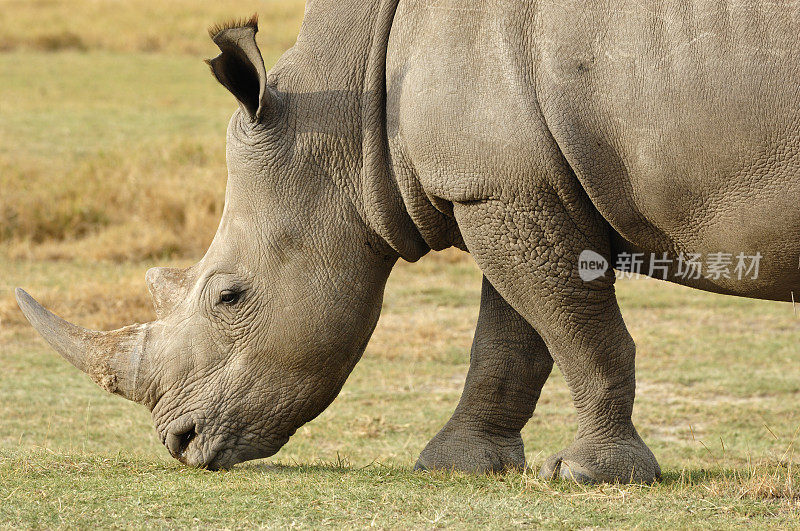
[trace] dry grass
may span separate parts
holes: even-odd
[[[208,39],[204,30],[213,24],[259,12],[264,30],[260,38],[263,47],[286,49],[292,45],[296,37],[296,30],[302,17],[304,3],[300,0],[216,0],[212,2],[199,2],[191,0],[173,0],[160,2],[153,0],[0,0],[0,51],[31,50],[52,52],[66,50],[162,53],[195,55],[213,53],[215,49]]]
[[[80,163],[64,172],[54,174],[52,169],[9,167],[0,169],[0,186],[4,191],[0,204],[0,242],[6,241],[6,251],[10,257],[46,260],[82,257],[100,260],[120,261],[170,256],[175,254],[201,256],[207,247],[219,221],[224,203],[224,162],[219,149],[210,150],[200,143],[180,142],[160,148],[144,148],[132,153],[110,155]]]
[[[143,279],[132,279],[118,283],[114,288],[114,292],[111,296],[104,294],[110,288],[106,283],[89,281],[82,283],[80,289],[68,290],[53,288],[40,288],[36,290],[37,299],[45,306],[67,315],[84,326],[99,330],[115,329],[129,324],[147,322],[155,318],[149,295],[145,289]],[[0,301],[0,334],[16,333],[27,329],[30,325],[20,311],[13,297],[5,296]]]
[[[226,170],[224,156],[225,123],[236,105],[232,97],[213,80],[201,59],[218,53],[205,31],[210,24],[255,12],[261,15],[260,43],[267,63],[273,61],[292,44],[302,17],[302,1],[261,1],[197,3],[184,0],[173,2],[142,1],[124,2],[93,0],[57,1],[0,1],[0,51],[0,70],[4,72],[0,105],[0,253],[16,258],[65,260],[79,257],[117,262],[158,257],[201,255],[213,236],[223,207]]]

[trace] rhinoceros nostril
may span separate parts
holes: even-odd
[[[194,424],[182,432],[168,433],[164,443],[172,456],[179,459],[184,455],[189,445],[197,435],[197,434]]]
[[[181,456],[184,454],[188,446],[191,442],[197,435],[196,431],[193,426],[191,429],[179,435],[178,436],[178,452]]]

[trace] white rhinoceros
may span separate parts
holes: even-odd
[[[579,418],[575,442],[546,461],[541,474],[585,481],[654,481],[660,467],[632,424],[635,346],[622,319],[614,291],[614,273],[604,265],[641,265],[640,272],[714,292],[785,301],[800,291],[800,167],[800,6],[790,1],[478,0],[311,0],[298,41],[268,73],[255,41],[256,19],[213,28],[213,39],[223,53],[209,62],[215,78],[239,101],[227,133],[229,176],[225,208],[217,234],[204,259],[186,270],[152,269],[146,274],[159,320],[110,332],[86,331],[56,317],[19,289],[18,302],[32,324],[56,350],[106,389],[147,406],[169,453],[188,465],[216,468],[274,454],[302,424],[315,417],[333,400],[362,353],[379,316],[385,282],[397,258],[416,261],[427,252],[454,246],[470,251],[484,275],[481,309],[464,394],[451,420],[423,451],[416,467],[483,471],[525,466],[520,430],[531,416],[554,359],[570,387]]]

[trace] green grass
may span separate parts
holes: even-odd
[[[225,179],[224,134],[235,101],[213,81],[201,59],[216,52],[203,33],[207,24],[259,10],[263,20],[259,38],[268,64],[294,39],[302,2],[177,2],[35,1],[0,0],[0,177],[0,526],[48,527],[224,527],[328,525],[338,527],[509,527],[526,524],[554,527],[798,527],[800,483],[794,446],[800,421],[800,322],[789,305],[713,295],[653,281],[623,281],[618,288],[623,311],[638,346],[638,391],[634,421],[663,466],[664,482],[652,487],[584,487],[539,481],[533,473],[488,477],[411,473],[411,467],[424,445],[446,421],[458,400],[468,366],[468,353],[478,309],[480,275],[470,260],[452,251],[398,266],[389,281],[383,315],[367,352],[331,408],[298,432],[275,457],[222,472],[191,471],[171,459],[156,438],[146,409],[105,394],[50,350],[25,322],[13,301],[13,287],[24,286],[58,313],[86,326],[106,329],[153,318],[143,280],[145,269],[155,265],[186,265],[199,258],[212,237],[221,211]],[[547,456],[570,443],[576,417],[564,381],[556,370],[546,385],[536,414],[524,431],[528,461],[535,470]]]
[[[207,139],[219,137],[236,105],[228,93],[214,81],[201,56],[163,56],[151,54],[88,53],[66,52],[55,54],[24,52],[0,53],[0,69],[4,74],[3,99],[0,103],[3,125],[0,131],[0,156],[19,160],[33,157],[63,164],[65,156],[68,162],[129,147],[131,138],[137,143],[155,144],[178,137]],[[26,142],[20,146],[19,138],[25,138]]]
[[[793,445],[800,420],[797,404],[800,358],[796,348],[798,323],[788,305],[723,297],[647,280],[622,282],[619,289],[623,310],[639,346],[636,423],[664,468],[664,481],[654,487],[583,487],[539,481],[533,473],[491,477],[411,473],[417,454],[455,408],[468,365],[468,350],[478,302],[479,274],[470,262],[447,256],[399,266],[390,279],[383,316],[371,344],[337,400],[320,417],[302,428],[276,457],[217,473],[189,470],[171,460],[156,438],[145,408],[105,394],[55,354],[6,307],[5,328],[0,334],[0,499],[7,500],[0,510],[0,522],[47,527],[70,524],[194,526],[308,525],[430,527],[452,525],[506,527],[519,523],[555,526],[731,527],[741,525],[793,526],[800,513],[800,480]],[[142,273],[150,264],[24,263],[0,263],[5,275],[0,296],[6,302],[12,285],[22,284],[44,293],[57,311],[84,324],[115,326],[130,318],[147,319]],[[528,461],[536,469],[547,455],[568,444],[574,431],[574,415],[566,386],[557,371],[546,385],[535,417],[524,430]],[[108,298],[120,285],[125,298],[115,321],[106,322],[114,304],[99,309],[88,302],[93,297]]]
[[[722,472],[691,479],[669,475],[662,484],[652,487],[582,489],[566,484],[548,484],[518,472],[501,477],[473,477],[439,474],[413,475],[404,468],[374,464],[356,468],[344,461],[329,464],[249,465],[232,472],[210,473],[184,469],[125,456],[71,456],[41,451],[18,457],[0,458],[0,479],[4,480],[5,503],[0,508],[0,519],[32,527],[82,526],[87,527],[201,526],[250,528],[254,526],[307,527],[472,527],[509,528],[524,525],[572,528],[631,526],[642,527],[727,529],[750,526],[796,527],[796,514],[775,508],[775,504],[729,495],[711,497],[705,487],[705,477],[722,478]],[[13,467],[13,476],[4,472]]]
[[[0,190],[0,241],[14,257],[33,253],[37,258],[48,259],[79,255],[118,260],[173,254],[200,255],[209,242],[221,213],[225,181],[225,128],[237,103],[216,83],[199,57],[67,52],[55,54],[16,52],[0,55],[0,70],[9,74],[0,90]],[[274,60],[278,53],[273,51],[267,60]]]

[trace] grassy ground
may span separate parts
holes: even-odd
[[[3,309],[0,392],[0,521],[47,527],[71,523],[187,525],[314,524],[399,526],[544,524],[560,527],[635,525],[647,527],[704,526],[715,528],[749,524],[792,526],[800,514],[797,463],[792,446],[800,420],[797,405],[800,377],[796,319],[786,305],[726,298],[650,281],[625,281],[620,287],[624,311],[639,346],[639,394],[635,420],[664,467],[665,481],[658,486],[584,488],[538,481],[532,474],[487,478],[415,474],[409,471],[417,454],[453,410],[466,372],[471,330],[477,311],[479,276],[471,262],[451,253],[398,267],[390,280],[385,311],[370,347],[333,406],[300,431],[275,458],[217,473],[187,470],[170,459],[155,437],[145,409],[104,393],[49,350],[21,321],[9,304]],[[130,319],[148,319],[142,274],[147,264],[48,263],[12,261],[0,264],[6,276],[2,302],[7,302],[9,284],[33,286],[56,310],[92,326],[115,326]],[[530,463],[536,468],[548,454],[569,443],[575,420],[564,381],[556,373],[546,386],[536,415],[524,432]]]
[[[264,55],[272,62],[294,35],[302,7],[299,2],[215,2],[212,8],[196,2],[111,1],[0,2],[0,187],[0,524],[34,527],[86,526],[200,526],[229,527],[310,525],[404,527],[545,525],[551,527],[796,527],[800,510],[800,477],[794,444],[800,423],[800,323],[789,305],[722,297],[646,280],[620,282],[619,291],[624,313],[638,346],[638,391],[635,421],[663,466],[664,482],[652,487],[583,487],[539,481],[533,473],[490,477],[411,473],[414,458],[455,408],[467,368],[469,343],[477,312],[480,276],[468,257],[451,251],[398,267],[390,279],[383,316],[367,352],[332,407],[300,431],[276,457],[214,473],[187,469],[167,457],[143,408],[107,395],[49,350],[24,322],[13,301],[12,288],[21,284],[60,314],[90,327],[107,328],[152,318],[142,275],[152,265],[184,265],[199,257],[213,234],[222,204],[225,124],[235,104],[211,78],[200,59],[214,54],[202,31],[211,22],[260,10]],[[556,371],[547,384],[535,416],[523,433],[532,467],[570,442],[576,421],[564,382]],[[81,34],[81,46],[42,45],[70,32]],[[160,44],[142,45],[152,33],[161,36]]]

